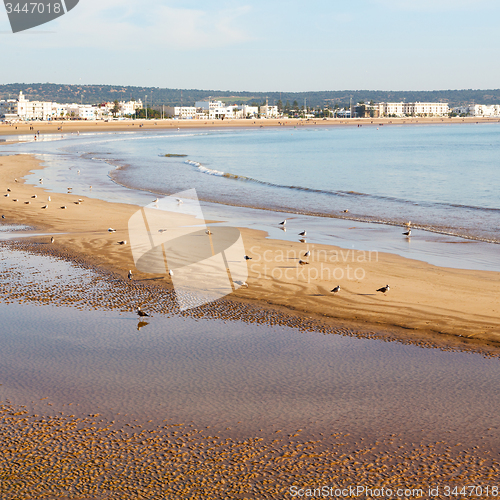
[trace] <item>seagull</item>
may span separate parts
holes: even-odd
[[[409,229],[409,230],[403,233],[402,234],[408,237],[412,236],[411,235],[411,229]]]
[[[133,271],[129,270],[128,275],[128,279],[131,280],[132,280],[133,274],[132,276],[132,272]]]
[[[52,245],[54,242],[54,237],[52,236],[50,241]]]
[[[119,245],[124,245],[128,242],[125,240],[124,240],[117,242]]]
[[[47,209],[48,207],[48,205],[45,205],[41,208],[43,209]]]
[[[66,209],[68,207],[64,206],[59,207],[62,209]]]
[[[375,291],[379,292],[384,293],[384,294],[390,290],[390,286],[389,285],[385,285],[387,286],[380,288]]]
[[[287,220],[285,218],[283,221],[278,224],[281,225],[283,226],[286,225]]]
[[[19,201],[17,199],[13,199],[14,203],[15,202]]]
[[[36,199],[37,197],[37,195],[35,195],[31,196],[32,199]]]
[[[159,199],[157,198],[152,202],[154,203],[158,203]]]
[[[17,184],[18,180],[18,179],[16,178],[14,179]]]
[[[82,199],[78,199],[78,200],[81,204],[84,200]]]
[[[165,232],[168,230],[166,229],[159,229],[158,232],[161,233]]]
[[[178,204],[182,204],[183,202],[181,199],[177,198],[177,200]]]
[[[299,265],[308,265],[309,263],[305,261],[299,259]]]
[[[30,204],[32,202],[29,201],[27,201],[23,203],[27,204]]]
[[[244,257],[245,260],[252,260],[252,258],[246,255]]]
[[[41,178],[40,177],[39,182],[43,182],[43,178]]]
[[[108,232],[112,233],[110,232],[116,232],[116,229],[110,228],[108,228]]]
[[[408,227],[411,227],[411,221],[409,221],[406,223],[404,224]]]
[[[301,231],[303,232],[299,233],[299,235],[305,237],[307,233],[305,232],[307,231]]]
[[[309,250],[304,254],[304,257],[309,257],[311,253]]]
[[[211,235],[212,233],[209,229],[204,232],[208,235]]]
[[[7,192],[11,192],[11,189],[9,188],[7,188]]]
[[[3,196],[5,197],[9,197],[10,195],[8,193]]]
[[[248,288],[248,284],[244,281],[235,281],[236,284],[242,287],[244,287]]]
[[[48,199],[49,203],[51,201],[51,197],[49,195]]]
[[[141,317],[150,317],[150,315],[143,311],[142,311],[140,307],[138,307],[137,310],[137,314]]]
[[[4,219],[5,219],[5,215],[2,215],[1,218]]]
[[[339,293],[341,288],[340,287],[338,284],[337,286],[332,289],[331,291],[334,295],[335,294]]]
[[[349,211],[350,210],[347,209],[343,210],[343,213],[348,213]]]
[[[169,275],[172,276],[173,276],[174,272],[173,274],[173,270],[169,270]]]

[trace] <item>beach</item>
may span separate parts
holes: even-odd
[[[250,257],[248,287],[239,289],[233,295],[241,300],[258,301],[326,319],[350,321],[382,326],[396,326],[411,330],[416,337],[431,332],[496,343],[500,340],[500,310],[497,298],[500,291],[500,273],[496,272],[444,268],[386,253],[360,251],[329,246],[267,239],[263,232],[241,228],[246,250]],[[128,239],[128,219],[140,208],[133,205],[114,203],[68,194],[51,193],[52,202],[47,202],[48,195],[42,185],[34,186],[24,184],[22,179],[30,170],[41,168],[32,156],[1,157],[1,185],[12,190],[9,197],[1,196],[0,208],[9,223],[22,224],[44,231],[46,236],[37,236],[37,240],[48,240],[55,234],[54,248],[84,256],[124,277],[132,269],[137,279],[156,277],[136,272],[129,246],[116,243]],[[339,294],[333,295],[329,290],[341,283],[343,288]],[[391,289],[386,294],[375,291],[389,283]],[[167,288],[172,285],[166,278],[162,283]],[[109,226],[117,230],[114,234],[107,232]],[[306,251],[312,252],[308,260],[304,256]],[[309,263],[303,266],[298,263],[301,259]],[[79,199],[84,199],[83,203],[77,204]]]
[[[217,301],[188,311],[179,311],[170,276],[136,270],[130,246],[128,219],[142,207],[137,204],[106,201],[93,196],[50,191],[29,172],[43,178],[44,164],[32,154],[0,156],[0,213],[5,216],[0,285],[5,332],[0,337],[0,398],[2,499],[16,499],[231,498],[238,499],[289,498],[326,487],[330,496],[342,495],[342,489],[360,486],[426,497],[432,487],[443,495],[445,486],[494,487],[500,465],[496,456],[499,394],[496,387],[500,335],[499,272],[443,267],[392,253],[308,242],[277,237],[278,232],[239,226],[248,260],[248,285]],[[221,220],[213,219],[206,223],[215,233]],[[139,318],[135,311],[140,305],[151,317]],[[286,235],[297,229],[291,217]],[[389,292],[376,292],[389,283]],[[277,225],[284,214],[275,214]]]

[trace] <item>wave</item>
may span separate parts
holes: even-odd
[[[333,191],[329,190],[325,190],[300,186],[279,184],[261,180],[246,176],[229,173],[209,168],[196,161],[186,159],[184,163],[195,166],[199,172],[209,175],[268,186],[274,188],[300,191],[315,194],[321,194],[339,197],[365,197],[373,199],[382,200],[398,203],[428,207],[437,206],[494,212],[500,213],[500,209],[496,208],[475,206],[469,205],[453,204],[442,202],[419,202],[388,196],[371,194],[353,191],[345,191],[339,190]]]

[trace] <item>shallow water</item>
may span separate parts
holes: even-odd
[[[409,440],[455,438],[470,444],[479,443],[493,447],[499,445],[500,362],[497,358],[487,359],[478,354],[427,349],[411,345],[308,331],[290,327],[169,315],[156,314],[141,324],[134,313],[117,310],[79,310],[73,307],[42,306],[11,300],[0,303],[2,323],[0,338],[0,400],[37,407],[43,397],[55,407],[83,414],[98,412],[111,418],[118,413],[145,421],[171,419],[175,421],[233,425],[238,422],[243,429],[254,431],[264,427],[304,427],[313,432],[336,429],[374,437],[394,432]],[[95,288],[94,273],[51,258],[4,250],[0,265],[34,288],[44,285],[77,291]],[[2,271],[0,281],[2,296],[12,285],[12,280]],[[112,284],[101,288],[102,293],[111,294]]]

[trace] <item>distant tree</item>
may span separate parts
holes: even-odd
[[[299,107],[298,102],[295,100],[294,99],[293,105],[293,109],[297,110]]]
[[[278,100],[277,107],[278,107],[278,111],[281,113],[283,110],[283,104],[281,100]]]
[[[116,117],[120,110],[120,108],[118,100],[115,100],[114,103],[114,105],[111,111],[113,115],[113,117]]]

